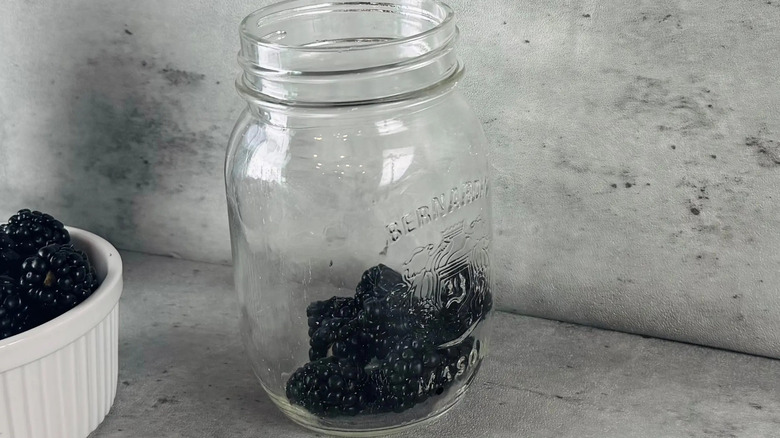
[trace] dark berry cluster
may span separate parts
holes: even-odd
[[[83,301],[98,288],[98,278],[86,254],[71,245],[69,234],[61,222],[44,213],[24,209],[15,214],[4,224],[0,225],[0,339],[4,339],[35,327],[60,315]]]
[[[16,252],[14,241],[0,229],[0,275],[14,276],[18,276],[19,270],[21,266],[22,258],[20,254]],[[4,226],[1,224],[0,228]]]
[[[36,255],[28,258],[22,263],[20,285],[30,299],[48,311],[59,314],[63,313],[86,299],[98,286],[97,276],[85,253],[76,249],[71,245],[63,245],[53,244],[41,248]]]
[[[28,209],[23,209],[16,214],[9,218],[6,224],[0,226],[0,230],[14,241],[14,250],[23,257],[28,257],[33,255],[41,248],[50,244],[66,244],[70,242],[70,237],[68,232],[62,223],[49,215],[38,211],[32,211]]]
[[[382,264],[369,269],[364,273],[353,297],[336,297],[311,303],[307,309],[310,342],[309,363],[295,371],[287,382],[287,398],[316,415],[331,416],[401,412],[433,396],[440,395],[457,380],[465,376],[467,368],[476,364],[480,345],[473,337],[467,336],[459,342],[451,342],[466,332],[465,325],[471,326],[486,316],[493,302],[488,290],[480,290],[482,296],[471,300],[469,305],[460,307],[457,312],[441,309],[422,298],[415,297],[400,273]]]
[[[356,415],[368,408],[369,402],[366,397],[368,381],[368,377],[363,368],[348,360],[334,357],[324,357],[308,363],[299,369],[291,376],[286,389],[287,397],[313,413],[325,416]]]
[[[401,274],[383,264],[380,264],[369,269],[364,272],[359,283],[356,288],[355,299],[360,305],[367,299],[372,298],[384,300],[395,305],[399,305],[404,299],[408,298],[408,287]]]
[[[4,339],[29,329],[36,325],[35,317],[30,310],[30,301],[26,296],[22,294],[22,290],[13,278],[6,276],[0,276],[0,339]]]
[[[437,348],[425,339],[409,336],[402,339],[380,363],[378,369],[372,373],[375,391],[375,412],[401,412],[433,396],[440,395],[456,380],[464,376],[468,366],[473,366],[479,350],[479,342],[470,337],[465,338],[463,342],[446,348]]]

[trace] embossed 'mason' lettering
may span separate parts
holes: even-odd
[[[389,223],[386,227],[389,234],[389,243],[395,242],[403,236],[432,222],[442,218],[487,195],[488,183],[487,177],[475,180],[466,182],[457,187],[453,187],[449,191],[433,196],[430,204],[421,206],[401,216],[399,220]]]

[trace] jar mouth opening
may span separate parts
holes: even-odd
[[[454,49],[458,36],[453,9],[438,0],[383,0],[376,2],[357,0],[287,0],[256,11],[243,20],[240,27],[241,47],[239,62],[243,70],[241,93],[298,104],[338,104],[374,101],[406,96],[415,91],[426,89],[454,74],[458,69],[459,62]]]
[[[348,50],[368,50],[409,43],[425,39],[454,21],[454,12],[451,7],[437,0],[424,0],[420,1],[396,0],[381,2],[350,0],[335,2],[329,2],[321,0],[287,0],[262,8],[252,13],[241,22],[240,31],[242,39],[253,42],[257,47],[274,51],[328,53],[338,53]],[[394,17],[406,17],[406,24],[397,26],[397,34],[384,36],[375,35],[351,36],[347,34],[340,38],[311,38],[308,42],[305,35],[295,35],[296,31],[300,33],[323,33],[323,29],[317,29],[318,25],[327,28],[327,21],[338,22],[332,14],[388,14]],[[308,28],[292,30],[284,30],[285,24],[290,24],[294,21],[308,23]]]

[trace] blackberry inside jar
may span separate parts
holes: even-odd
[[[327,416],[346,416],[390,412],[402,412],[432,397],[440,396],[455,382],[469,376],[468,370],[478,365],[480,341],[471,336],[471,330],[487,316],[492,306],[490,290],[472,291],[466,290],[477,281],[463,275],[458,296],[469,297],[470,301],[457,312],[436,308],[434,301],[414,297],[412,289],[397,272],[382,264],[365,271],[353,297],[333,297],[327,300],[313,302],[307,307],[308,331],[310,339],[309,362],[294,372],[286,384],[286,395],[290,402],[303,407],[312,414]]]
[[[336,435],[386,435],[438,417],[462,398],[488,350],[492,297],[490,269],[491,235],[490,191],[485,138],[476,117],[457,89],[465,71],[454,50],[458,34],[451,8],[437,1],[342,2],[328,3],[315,0],[293,0],[272,5],[247,17],[242,24],[240,62],[244,70],[236,85],[247,106],[234,127],[228,148],[225,172],[236,290],[239,296],[242,339],[259,382],[279,408],[294,421],[310,429]]]

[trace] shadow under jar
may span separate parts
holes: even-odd
[[[248,104],[234,128],[227,152],[225,174],[236,287],[240,304],[242,338],[257,377],[273,401],[294,421],[312,430],[341,435],[383,435],[438,417],[462,397],[487,351],[492,302],[490,266],[491,238],[490,194],[485,139],[478,121],[455,87],[464,73],[454,49],[458,34],[451,8],[437,1],[335,2],[295,0],[279,3],[253,13],[242,22],[239,60],[244,71],[237,81],[237,88]]]

